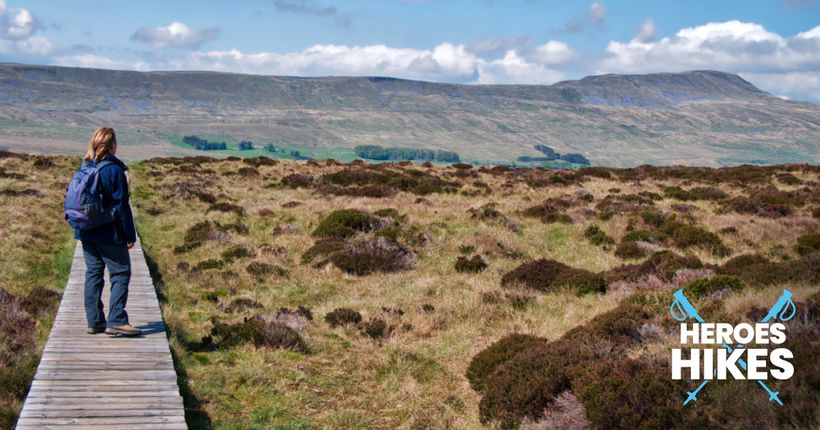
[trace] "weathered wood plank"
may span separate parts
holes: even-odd
[[[110,337],[104,334],[87,335],[83,296],[85,268],[81,245],[77,245],[68,282],[39,366],[16,427],[20,430],[35,429],[185,429],[184,409],[156,294],[139,243],[131,250],[132,272],[127,309],[131,324],[144,330],[146,334],[139,338]],[[102,297],[106,307],[110,293],[107,284]]]

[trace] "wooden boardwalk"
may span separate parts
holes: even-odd
[[[111,337],[105,334],[88,335],[83,299],[83,290],[85,266],[80,243],[76,248],[68,284],[33,382],[16,427],[20,430],[37,429],[186,429],[183,405],[158,302],[139,241],[131,251],[132,275],[126,309],[132,325],[143,329],[145,336],[138,338]],[[106,272],[106,283],[103,298],[107,315],[110,290]]]

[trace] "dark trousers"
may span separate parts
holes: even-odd
[[[84,303],[89,327],[100,325],[106,323],[103,304],[101,299],[104,283],[104,267],[108,268],[111,287],[109,310],[108,326],[129,325],[128,316],[125,310],[131,273],[130,256],[126,245],[113,245],[87,242],[83,240],[82,244],[86,267],[84,295]]]

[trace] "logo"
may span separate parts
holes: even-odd
[[[687,393],[683,405],[697,400],[697,396],[711,380],[720,380],[733,379],[754,381],[759,385],[768,397],[769,401],[783,405],[778,392],[771,389],[766,382],[770,377],[779,380],[786,380],[792,377],[795,369],[789,360],[793,358],[793,353],[788,348],[776,347],[772,351],[764,347],[745,347],[753,342],[755,346],[762,345],[782,345],[786,339],[784,322],[793,318],[796,312],[796,307],[792,299],[792,293],[785,289],[764,318],[758,324],[743,323],[735,325],[726,323],[706,323],[681,289],[674,293],[674,300],[670,307],[670,315],[680,323],[680,345],[697,345],[689,350],[689,357],[685,359],[683,348],[672,348],[672,380],[682,379],[684,369],[688,369],[689,380],[703,380],[696,389]]]

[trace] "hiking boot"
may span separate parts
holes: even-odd
[[[110,335],[117,336],[126,336],[128,337],[139,336],[143,334],[142,330],[138,329],[127,324],[125,325],[113,326],[109,326],[105,329],[105,333]]]
[[[107,327],[105,323],[101,323],[94,326],[88,327],[87,332],[89,334],[97,334],[105,332]]]

